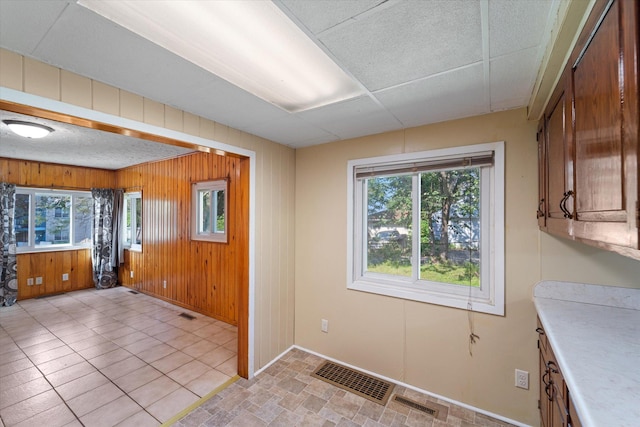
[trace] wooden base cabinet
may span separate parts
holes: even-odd
[[[565,382],[552,349],[547,339],[539,319],[537,330],[539,337],[538,343],[540,366],[540,382],[539,405],[542,427],[580,427],[581,425],[573,404],[570,397],[568,388]]]
[[[577,240],[640,259],[639,241],[638,172],[638,42],[638,16],[639,2],[635,0],[597,0],[546,109],[539,134],[542,155],[539,168],[544,177],[538,181],[545,187],[541,192],[540,199],[544,199],[544,221],[540,221],[541,209],[538,209],[539,225],[547,232]]]

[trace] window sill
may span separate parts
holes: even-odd
[[[58,252],[73,251],[86,250],[90,250],[92,246],[56,246],[52,245],[39,248],[33,248],[31,247],[27,248],[21,247],[17,247],[16,254],[32,254],[39,253]]]
[[[420,302],[490,314],[504,316],[504,303],[501,301],[488,302],[487,300],[481,300],[453,294],[447,294],[424,289],[419,289],[411,285],[393,285],[367,280],[358,280],[350,283],[346,289],[371,293],[391,297]]]

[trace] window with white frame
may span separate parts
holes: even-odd
[[[124,225],[123,240],[124,247],[130,250],[137,251],[142,251],[142,192],[129,192],[124,194],[123,209],[123,221]]]
[[[499,315],[504,315],[504,142],[491,143],[348,161],[348,215],[349,219],[348,260],[348,288],[356,290]]]
[[[28,188],[16,188],[14,229],[16,236],[17,252],[26,252],[80,248],[90,247],[93,222],[93,200],[90,192]]]
[[[192,229],[191,238],[194,240],[203,240],[217,242],[227,242],[227,181],[223,179],[219,180],[194,183],[192,190]]]

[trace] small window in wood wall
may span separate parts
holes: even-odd
[[[227,230],[228,226],[227,217],[227,180],[218,180],[194,183],[192,186],[192,214],[191,239],[227,243]]]

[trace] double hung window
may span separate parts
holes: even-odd
[[[130,250],[138,251],[142,251],[142,192],[130,192],[124,194],[123,212],[124,214],[124,228],[123,239],[124,247]]]
[[[15,203],[15,215],[14,226],[18,252],[26,252],[67,248],[79,248],[90,247],[93,221],[93,201],[90,192],[25,188],[16,188]]]
[[[211,181],[194,183],[192,191],[192,229],[191,238],[194,240],[203,240],[217,242],[227,242],[227,180]]]
[[[504,236],[504,153],[503,142],[349,161],[348,165],[349,199],[349,255],[348,288],[401,298],[502,315],[504,311],[504,263],[503,258]]]

